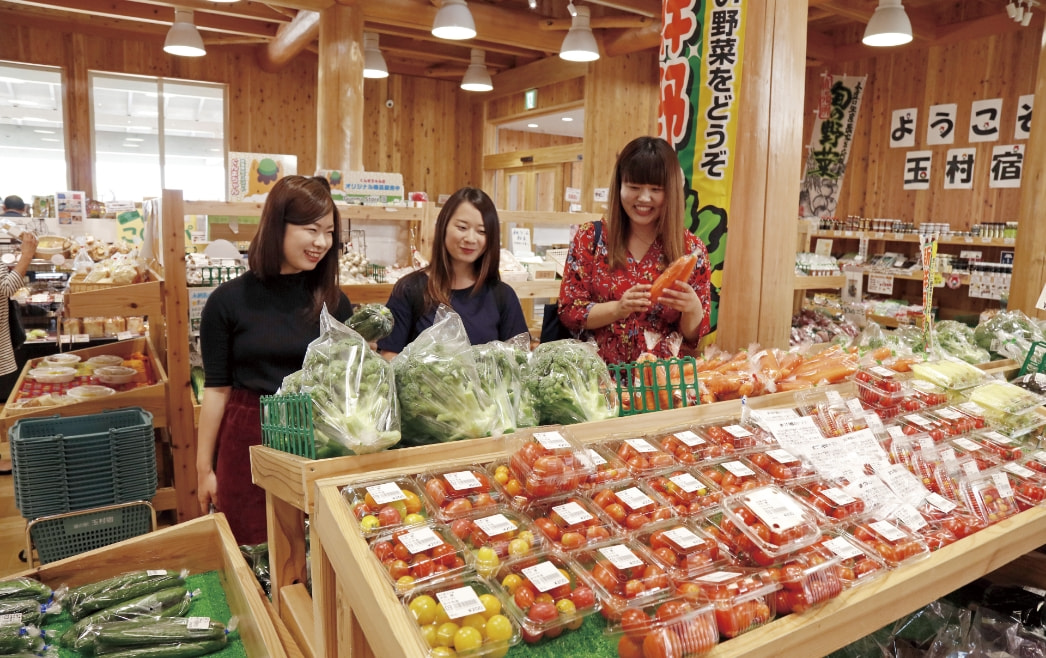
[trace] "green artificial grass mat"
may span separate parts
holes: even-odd
[[[587,658],[616,658],[618,638],[604,635],[603,631],[606,625],[603,616],[597,612],[586,617],[581,627],[576,630],[566,630],[557,638],[543,638],[533,645],[522,641],[508,652],[508,658],[570,658],[583,656]]]
[[[208,617],[227,624],[231,616],[218,571],[211,571],[198,574],[190,574],[186,579],[186,586],[189,591],[200,590],[200,594],[193,599],[187,616]],[[237,632],[229,635],[229,643],[222,650],[207,655],[222,658],[246,658],[247,654]],[[55,631],[54,637],[58,637],[66,630],[75,623],[68,612],[63,611],[59,619],[43,627],[49,631]],[[75,658],[84,655],[74,650],[59,647],[58,654],[59,658]]]

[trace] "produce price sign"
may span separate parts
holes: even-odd
[[[893,291],[894,278],[892,275],[876,274],[869,274],[867,292],[874,294],[892,295]]]

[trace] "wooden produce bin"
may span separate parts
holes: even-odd
[[[26,576],[38,579],[53,588],[63,585],[76,586],[114,576],[132,570],[153,568],[188,569],[191,575],[217,570],[232,615],[239,617],[238,633],[249,657],[293,657],[302,655],[293,643],[285,644],[266,608],[267,604],[264,593],[242,556],[224,515],[216,514],[200,518],[25,571],[7,577]]]

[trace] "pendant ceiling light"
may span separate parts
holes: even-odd
[[[590,27],[590,9],[586,6],[574,7],[572,3],[567,7],[571,10],[572,18],[572,25],[561,46],[560,57],[565,60],[579,62],[588,62],[596,60],[600,57],[597,43]]]
[[[900,0],[879,0],[879,4],[868,23],[862,41],[866,45],[876,47],[885,47],[902,45],[911,42],[913,38],[911,24]]]
[[[168,32],[165,41],[163,50],[169,54],[178,56],[195,57],[202,56],[206,54],[202,37],[193,23],[193,11],[185,9],[175,9],[175,20]]]
[[[363,36],[364,44],[364,67],[363,74],[364,78],[378,79],[385,78],[389,76],[387,65],[383,56],[379,48],[379,38],[378,34],[369,32],[364,32]]]
[[[468,91],[481,92],[491,91],[493,88],[492,80],[486,67],[485,62],[485,54],[483,50],[473,48],[471,51],[471,62],[465,73],[460,85],[461,88]]]
[[[435,17],[431,33],[438,38],[450,40],[459,40],[470,39],[476,36],[476,30],[474,21],[465,0],[443,0],[442,4]]]

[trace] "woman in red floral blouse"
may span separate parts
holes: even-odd
[[[664,139],[642,136],[629,143],[619,155],[609,193],[609,210],[600,232],[593,223],[582,224],[574,238],[567,259],[559,297],[559,313],[562,323],[576,335],[586,330],[595,338],[601,357],[608,363],[632,362],[644,351],[665,358],[695,350],[699,339],[710,331],[706,310],[710,303],[708,254],[705,245],[684,227],[683,175],[675,151]],[[673,288],[666,289],[657,305],[650,302],[651,285],[672,261],[687,253],[697,253],[697,266],[687,282],[677,282]]]

